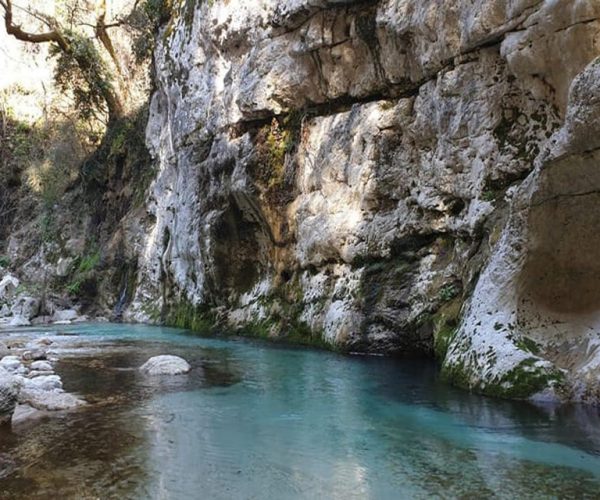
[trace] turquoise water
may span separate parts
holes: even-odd
[[[5,498],[221,498],[225,499],[350,498],[600,498],[600,417],[597,409],[581,407],[541,408],[525,403],[492,400],[457,391],[440,381],[435,366],[429,362],[339,355],[306,349],[288,348],[244,340],[203,339],[180,330],[124,325],[83,325],[47,331],[23,330],[12,335],[49,336],[61,360],[57,367],[67,390],[78,392],[92,402],[88,409],[0,432],[0,497]],[[160,353],[182,355],[194,366],[191,375],[157,381],[141,377],[135,370],[150,356]]]

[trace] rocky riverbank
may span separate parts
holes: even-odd
[[[51,413],[71,410],[84,406],[86,402],[74,394],[70,394],[63,389],[63,383],[61,377],[55,373],[54,364],[59,360],[52,352],[52,340],[43,337],[25,342],[21,340],[0,341],[0,425],[21,423],[25,420],[47,415]]]
[[[89,321],[89,317],[79,312],[78,308],[65,298],[58,295],[50,295],[40,294],[38,290],[32,290],[11,273],[3,273],[0,269],[0,328],[7,327],[33,326],[47,324],[56,324],[61,325]],[[93,321],[108,321],[102,317],[95,317]]]
[[[179,356],[154,352],[142,362],[125,342],[113,343],[102,341],[100,345],[83,338],[78,327],[73,327],[68,331],[49,331],[44,335],[37,330],[17,328],[0,330],[0,361],[0,425],[17,426],[36,419],[61,415],[65,412],[96,405],[112,404],[119,399],[110,393],[88,400],[80,395],[66,390],[58,368],[62,364],[63,370],[78,364],[96,372],[95,378],[102,378],[102,373],[116,375],[125,371],[137,373],[142,384],[152,387],[163,383],[166,379],[190,374],[192,367],[186,360]],[[111,366],[113,358],[128,360],[128,368]],[[193,377],[204,377],[203,368],[195,366]],[[92,328],[101,328],[101,324],[95,324]]]

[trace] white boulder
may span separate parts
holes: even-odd
[[[30,320],[22,316],[14,316],[8,322],[8,326],[13,327],[30,326],[31,324]]]
[[[35,371],[42,372],[48,372],[53,371],[53,367],[52,366],[49,362],[39,360],[41,361],[35,361],[31,364],[30,368]]]
[[[32,387],[23,387],[19,394],[18,400],[20,404],[28,405],[38,410],[47,411],[57,411],[72,410],[77,408],[86,404],[85,401],[72,394],[54,390],[50,391]]]
[[[191,367],[187,361],[180,357],[171,355],[162,355],[160,356],[152,357],[140,367],[140,371],[148,375],[175,375],[188,373],[191,369]]]
[[[0,281],[0,299],[6,298],[14,294],[16,290],[20,283],[17,278],[9,274],[3,277]]]
[[[52,317],[52,322],[57,323],[70,322],[76,320],[79,316],[76,310],[72,309],[62,310],[56,311]]]
[[[49,391],[62,390],[62,381],[58,375],[42,375],[44,376],[39,376],[32,379],[24,379],[24,386],[27,388],[39,389],[45,391]]]
[[[72,265],[75,259],[68,257],[61,257],[58,261],[56,267],[56,275],[60,277],[65,277],[68,275]]]
[[[26,370],[18,356],[8,355],[10,356],[4,356],[0,361],[0,367],[10,373],[21,373]]]
[[[26,319],[26,320],[30,320],[38,315],[40,311],[40,303],[39,299],[30,296],[24,295],[20,295],[15,301],[11,309],[13,316],[18,317],[22,317]]]

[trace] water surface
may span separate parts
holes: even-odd
[[[91,403],[86,409],[0,431],[0,498],[161,498],[168,499],[409,498],[454,497],[499,498],[597,498],[600,493],[600,418],[596,409],[577,406],[544,409],[525,403],[492,400],[457,391],[441,382],[434,365],[427,362],[346,356],[306,349],[284,347],[238,339],[224,340],[200,338],[182,330],[140,326],[104,324],[21,330],[9,335],[25,339],[42,335],[52,339],[65,389],[79,393]],[[156,354],[180,354],[194,366],[191,375],[162,379],[146,379],[134,369]]]

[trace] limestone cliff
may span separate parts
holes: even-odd
[[[390,0],[368,1],[342,0],[190,0],[177,4],[159,31],[154,56],[154,82],[145,137],[156,173],[140,207],[126,211],[112,221],[103,245],[103,258],[127,277],[102,287],[98,303],[105,309],[119,302],[125,320],[166,322],[197,327],[214,325],[243,332],[313,343],[324,342],[343,350],[395,354],[423,353],[437,356],[448,379],[461,386],[500,396],[600,400],[600,270],[595,232],[598,222],[600,102],[600,3],[593,0]]]

